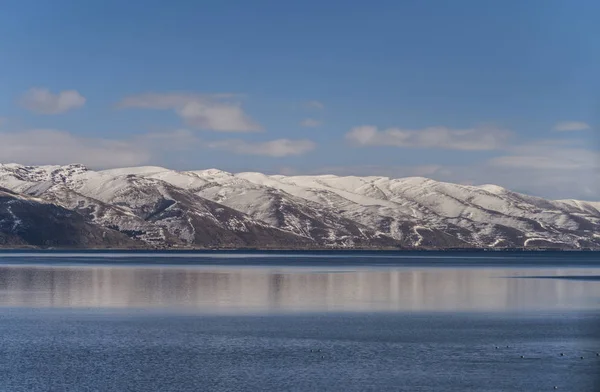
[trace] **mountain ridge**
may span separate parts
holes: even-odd
[[[33,197],[73,212],[84,219],[86,224],[120,233],[150,248],[230,248],[243,247],[266,248],[429,249],[470,248],[493,249],[518,248],[600,249],[600,202],[573,200],[550,200],[518,193],[496,185],[462,185],[437,181],[423,177],[392,178],[380,176],[337,176],[333,175],[301,176],[268,175],[256,172],[231,173],[217,169],[177,171],[155,166],[132,167],[95,171],[79,164],[67,165],[28,166],[15,164],[0,164],[0,186],[22,197]]]

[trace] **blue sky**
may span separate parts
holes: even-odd
[[[472,0],[452,1],[237,1],[147,0],[88,2],[72,0],[5,0],[0,7],[0,160],[31,164],[80,162],[95,168],[135,165],[159,165],[177,169],[219,168],[232,171],[258,170],[273,173],[300,174],[320,173],[399,176],[419,175],[461,183],[496,183],[515,190],[550,197],[571,197],[599,200],[596,163],[600,51],[599,2],[592,0],[560,1],[556,0],[485,2]]]

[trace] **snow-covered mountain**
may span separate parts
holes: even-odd
[[[14,193],[6,189],[0,188],[0,246],[11,247],[31,247],[31,246],[84,248],[131,247],[141,247],[143,243],[115,230],[94,224],[78,213],[36,198]]]
[[[215,169],[192,171],[175,171],[159,167],[140,167],[93,171],[79,165],[57,166],[27,166],[8,164],[0,166],[0,186],[27,197],[34,197],[72,211],[91,224],[125,234],[134,241],[139,241],[149,246],[200,247],[373,247],[434,248],[463,247],[492,248],[517,247],[600,248],[600,203],[572,200],[554,201],[516,193],[494,185],[472,186],[444,183],[418,177],[395,179],[384,177],[295,176],[267,175],[260,173],[229,173]]]

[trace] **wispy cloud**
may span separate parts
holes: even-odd
[[[413,177],[413,176],[428,177],[442,173],[448,174],[447,168],[441,165],[432,164],[426,165],[407,165],[403,166],[369,165],[345,166],[327,166],[316,169],[303,174],[312,174],[316,175],[331,174],[342,176],[377,176],[394,178]],[[300,174],[300,171],[295,171],[294,174]],[[288,168],[288,172],[292,172],[292,168]]]
[[[430,148],[460,150],[494,150],[503,146],[513,133],[505,130],[489,128],[451,129],[444,127],[431,127],[418,130],[410,130],[398,128],[392,128],[381,130],[374,126],[367,125],[354,128],[346,134],[346,139],[359,146],[388,146],[408,148]]]
[[[564,122],[560,122],[555,125],[554,130],[557,131],[561,132],[566,131],[578,131],[587,130],[591,129],[590,125],[584,122],[574,121],[566,121]]]
[[[197,137],[195,132],[190,131],[186,129],[180,129],[172,131],[147,133],[138,136],[133,140],[138,144],[150,150],[166,150],[170,151],[196,149],[202,147],[202,140]]]
[[[576,140],[549,139],[511,145],[504,145],[502,149],[495,152],[497,156],[466,165],[439,162],[435,155],[421,156],[423,164],[402,166],[377,164],[367,165],[328,166],[313,169],[301,169],[287,167],[283,173],[296,175],[307,174],[326,174],[368,176],[381,176],[393,178],[416,176],[428,177],[435,180],[467,185],[496,184],[517,192],[556,199],[569,198],[596,201],[600,201],[600,163],[597,152]]]
[[[522,168],[549,170],[569,170],[592,169],[598,164],[597,159],[597,153],[588,149],[562,144],[545,141],[537,141],[521,145],[510,147],[505,155],[493,158],[488,162],[493,166],[524,169]]]
[[[322,122],[318,120],[310,118],[305,118],[300,124],[301,126],[311,128],[315,128],[321,126]]]
[[[139,165],[158,160],[166,154],[172,154],[182,150],[202,148],[202,141],[195,136],[196,133],[185,130],[180,130],[143,134],[121,139],[82,136],[65,131],[53,129],[32,129],[16,132],[0,132],[0,162],[11,162],[35,165],[81,163],[92,168],[108,168]]]
[[[86,98],[81,95],[77,90],[67,90],[54,94],[47,89],[43,88],[31,88],[20,98],[20,104],[25,108],[35,113],[51,115],[64,113],[70,110],[82,107],[86,102]]]
[[[121,108],[135,108],[165,110],[174,110],[177,115],[182,118],[185,124],[193,128],[223,132],[254,132],[263,130],[262,126],[249,117],[241,107],[241,103],[233,100],[239,96],[235,94],[214,94],[208,95],[177,93],[158,94],[154,93],[125,97],[118,105]]]
[[[580,146],[576,143],[567,144],[563,143],[555,143],[551,140],[541,140],[508,147],[504,154],[477,165],[461,166],[450,167],[451,174],[439,176],[441,179],[453,182],[468,180],[476,184],[497,184],[518,192],[550,198],[572,198],[588,200],[599,200],[600,187],[597,152]]]
[[[309,140],[300,140],[280,139],[263,142],[252,142],[236,139],[224,140],[212,142],[206,145],[210,148],[217,149],[231,152],[236,154],[249,155],[257,155],[261,156],[278,157],[295,156],[302,155],[311,151],[316,147],[315,143]]]
[[[321,102],[317,100],[312,100],[305,103],[305,106],[310,109],[322,110],[325,109],[325,105]]]
[[[149,160],[151,156],[148,150],[131,141],[80,137],[64,131],[49,129],[36,129],[18,132],[0,132],[0,162],[13,162],[25,164],[59,164],[82,163],[94,167],[112,167],[138,165],[144,163]]]

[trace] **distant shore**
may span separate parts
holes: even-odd
[[[13,251],[18,252],[33,252],[37,251],[64,252],[111,252],[113,251],[138,253],[149,252],[162,252],[177,253],[196,252],[200,253],[211,252],[278,252],[293,253],[316,252],[331,253],[362,252],[366,253],[373,252],[387,252],[392,253],[415,252],[452,252],[469,253],[473,252],[477,253],[482,252],[488,253],[519,252],[599,252],[600,248],[535,248],[531,247],[523,248],[396,248],[392,247],[380,248],[362,248],[326,247],[282,248],[228,247],[166,247],[114,248],[47,247],[4,247],[0,246],[0,254]]]

